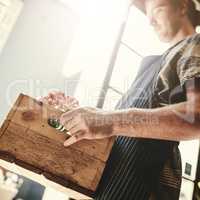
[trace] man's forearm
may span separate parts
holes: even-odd
[[[113,124],[113,130],[115,135],[119,135],[123,134],[123,135],[131,137],[148,138],[161,139],[168,140],[172,140],[176,141],[193,139],[200,138],[200,132],[199,113],[198,109],[192,109],[192,106],[186,102],[176,104],[160,108],[152,109],[140,109],[134,108],[125,110],[117,111],[112,114]]]

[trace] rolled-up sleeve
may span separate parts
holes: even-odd
[[[197,77],[200,77],[200,35],[198,34],[194,37],[190,39],[192,40],[188,40],[188,43],[182,51],[180,52],[181,56],[177,63],[177,71],[180,81],[181,85],[184,85],[187,80]]]

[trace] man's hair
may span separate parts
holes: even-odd
[[[193,1],[189,1],[188,10],[188,16],[193,26],[195,27],[199,25],[200,25],[200,11],[196,9],[196,6],[194,2]]]
[[[187,15],[190,21],[194,28],[199,25],[200,25],[200,11],[196,9],[196,3],[195,5],[194,0],[188,0],[188,6]],[[183,3],[183,0],[170,0],[173,6],[176,8],[180,7]],[[152,0],[145,0],[145,2],[150,1]],[[198,1],[200,0],[196,0]]]
[[[199,24],[200,26],[200,11],[196,9],[196,6],[193,0],[188,0],[188,6],[187,15],[189,19],[193,26],[194,27],[198,26]],[[176,7],[180,6],[183,2],[182,0],[171,0],[171,1],[175,7]]]

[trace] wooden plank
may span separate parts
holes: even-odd
[[[116,137],[113,137],[108,139],[94,140],[84,140],[75,144],[71,145],[71,148],[75,149],[80,150],[85,153],[102,160],[102,161],[106,162],[109,156],[109,154],[113,145],[115,138]]]
[[[10,121],[6,120],[5,121],[1,127],[0,128],[0,138],[8,127],[9,123],[9,122]]]
[[[96,174],[91,184],[92,187],[96,188],[99,183],[100,179],[98,178],[102,176],[105,165],[104,167],[100,167],[100,165],[97,169]]]
[[[11,155],[12,159],[15,158],[15,162],[19,165],[25,168],[35,172],[40,171],[39,173],[45,173],[54,174],[51,176],[60,177],[65,177],[65,179],[76,183],[82,187],[87,188],[93,191],[97,190],[96,189],[96,185],[92,184],[94,178],[98,179],[97,182],[100,180],[100,176],[96,178],[98,167],[104,168],[105,164],[103,161],[98,160],[93,157],[89,157],[88,155],[74,149],[70,148],[64,148],[61,144],[54,141],[25,128],[15,124],[10,123],[10,125],[1,138],[0,143],[0,148],[3,153],[7,155]]]
[[[46,105],[42,105],[40,104],[35,100],[27,96],[23,96],[19,106],[18,105],[18,110],[13,116],[11,120],[13,122],[25,127],[30,128],[34,131],[39,133],[42,134],[47,137],[55,140],[63,144],[63,143],[69,136],[61,133],[48,125],[47,121],[51,117],[59,118],[62,113],[63,112],[61,112],[50,107]],[[115,138],[114,137],[108,139],[108,138],[100,140],[94,140],[90,141],[88,140],[84,140],[78,143],[71,146],[71,148],[73,148],[81,151],[97,158],[105,162],[107,161],[109,154],[110,151]],[[30,117],[30,118],[26,120],[23,116],[26,114],[31,116]]]
[[[12,118],[17,109],[19,109],[19,104],[21,103],[24,96],[23,94],[20,94],[18,98],[16,100],[13,106],[9,112],[7,116],[7,120],[13,119]]]
[[[19,105],[18,104],[17,113],[16,111],[11,119],[11,121],[14,123],[24,127],[29,128],[32,130],[45,136],[61,143],[63,143],[68,136],[60,133],[60,132],[53,128],[49,126],[47,122],[50,117],[52,117],[59,118],[59,117],[62,113],[59,111],[47,106],[48,105],[43,105],[38,102],[34,99],[24,95]]]
[[[20,103],[21,103],[24,96],[23,94],[20,94],[18,98],[16,100],[13,106],[10,111],[9,111],[7,116],[6,119],[3,124],[0,128],[0,137],[1,137],[7,128],[9,124],[9,122],[12,118],[15,113],[19,107]]]
[[[41,174],[52,181],[69,189],[74,194],[82,196],[92,197],[93,193],[95,192],[102,175],[106,162],[115,139],[114,137],[101,140],[84,140],[65,148],[63,143],[69,136],[66,134],[61,133],[48,125],[48,118],[59,118],[62,112],[46,105],[40,103],[34,99],[22,94],[21,94],[9,114],[0,131],[0,158],[10,162],[14,162],[18,165],[35,173]]]

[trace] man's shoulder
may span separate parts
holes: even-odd
[[[200,44],[200,33],[196,33],[190,36],[186,37],[185,41],[186,45],[188,43],[193,43]]]
[[[193,47],[200,46],[200,33],[196,33],[192,35],[185,38],[182,42],[180,52],[184,52],[186,50],[191,50]]]
[[[182,58],[189,57],[200,57],[200,34],[198,33],[196,33],[191,36],[186,38],[184,42],[180,51],[180,54]]]
[[[168,60],[172,60],[176,59],[176,60],[180,58],[180,56],[187,52],[187,55],[190,51],[192,54],[192,48],[196,47],[200,48],[200,33],[195,33],[195,34],[188,36],[184,39],[179,42],[167,50],[163,55],[164,58]]]
[[[185,46],[187,46],[189,44],[194,43],[199,44],[200,42],[200,33],[195,33],[193,34],[188,36],[183,39],[177,43],[173,46],[171,48],[172,50],[177,47],[182,48]]]

